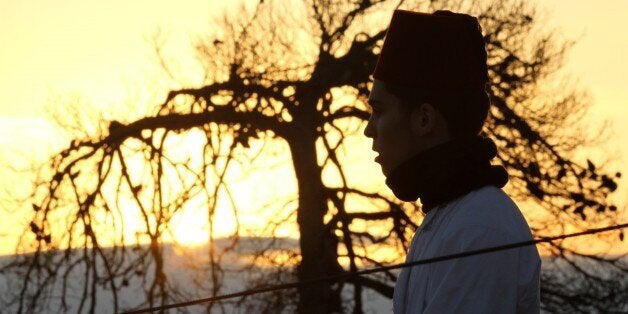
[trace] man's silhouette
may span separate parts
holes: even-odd
[[[364,133],[373,140],[373,150],[379,154],[375,161],[380,164],[388,185],[398,198],[405,201],[421,201],[426,216],[412,241],[406,260],[411,261],[533,239],[529,227],[517,206],[501,189],[508,182],[508,175],[503,167],[490,164],[498,152],[492,141],[479,135],[488,113],[490,102],[485,89],[489,81],[485,45],[477,19],[468,15],[442,11],[429,14],[397,10],[394,14],[373,76],[374,80],[369,100],[372,112]],[[540,258],[534,245],[402,269],[396,284],[393,301],[394,313],[539,313],[539,280]]]

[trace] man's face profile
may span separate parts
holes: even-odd
[[[373,139],[372,150],[379,154],[375,160],[382,168],[383,174],[388,177],[391,171],[403,162],[416,153],[416,147],[413,145],[415,141],[411,126],[408,110],[404,106],[399,98],[388,92],[381,81],[375,80],[372,87],[368,102],[371,109],[371,114],[364,132],[365,136]]]

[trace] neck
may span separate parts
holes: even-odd
[[[508,182],[508,174],[503,167],[490,165],[490,160],[494,158],[497,152],[495,145],[489,138],[476,137],[466,139],[457,139],[446,142],[420,153],[400,165],[389,175],[386,182],[398,198],[404,201],[415,201],[420,198],[423,208],[423,212],[427,212],[436,206],[447,203],[476,189],[489,185],[493,185],[501,188]]]

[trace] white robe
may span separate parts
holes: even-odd
[[[540,300],[539,289],[539,276],[541,262],[535,245],[522,247],[407,268],[401,271],[394,290],[393,307],[395,313],[422,313],[426,314],[467,313],[539,313]],[[412,261],[533,239],[528,225],[517,206],[501,189],[491,186],[486,186],[430,211],[414,236],[406,261]]]

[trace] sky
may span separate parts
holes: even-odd
[[[160,30],[167,42],[167,49],[163,51],[175,67],[184,68],[193,55],[190,44],[195,37],[210,30],[210,17],[219,11],[226,1],[206,0],[154,1],[36,0],[0,0],[0,140],[0,181],[6,182],[6,167],[21,163],[19,156],[41,159],[68,140],[57,132],[47,111],[54,95],[77,95],[99,108],[111,111],[121,110],[129,96],[141,92],[143,84],[163,75],[147,39]],[[626,77],[628,70],[628,38],[623,32],[628,26],[628,1],[620,0],[538,0],[538,7],[547,17],[547,27],[557,27],[563,38],[578,40],[568,56],[564,71],[592,95],[593,105],[586,118],[590,125],[597,126],[608,120],[611,125],[611,138],[606,145],[590,153],[594,156],[614,158],[610,168],[624,172],[617,195],[620,204],[626,204],[628,187],[628,120],[628,91]],[[8,215],[5,207],[0,215]]]

